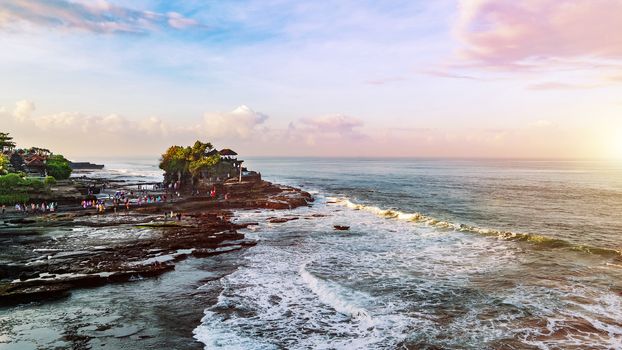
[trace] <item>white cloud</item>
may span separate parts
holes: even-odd
[[[267,120],[268,116],[254,111],[249,107],[242,105],[230,112],[222,113],[206,113],[203,119],[203,123],[200,127],[201,133],[203,133],[211,138],[219,139],[226,138],[236,138],[247,139],[252,136],[259,126]]]
[[[359,119],[341,114],[334,115],[329,115],[313,118],[303,119],[302,123],[307,126],[322,132],[328,133],[347,134],[351,134],[356,132],[355,128],[363,126],[363,122]]]
[[[15,108],[13,112],[13,116],[19,121],[23,121],[30,117],[32,113],[36,108],[35,105],[32,101],[26,100],[21,100],[16,103],[16,104]]]
[[[63,112],[38,116],[33,114],[34,103],[20,100],[14,109],[0,107],[1,132],[10,132],[20,147],[41,146],[66,155],[71,158],[97,156],[147,156],[155,158],[170,145],[190,145],[196,140],[211,141],[217,147],[230,147],[243,155],[317,156],[322,155],[347,156],[499,156],[507,157],[524,156],[544,157],[588,155],[590,137],[582,137],[591,130],[571,128],[565,125],[556,126],[553,122],[543,119],[527,123],[524,128],[472,129],[446,127],[442,129],[381,127],[370,130],[359,119],[341,114],[335,114],[297,120],[282,128],[273,123],[268,123],[268,116],[243,105],[227,113],[205,113],[204,118],[197,118],[193,126],[180,125],[154,116],[133,119],[118,114],[90,115],[74,112]]]

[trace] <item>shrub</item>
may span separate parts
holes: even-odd
[[[0,176],[0,194],[10,195],[11,194],[21,194],[32,191],[40,192],[46,188],[46,184],[42,181],[37,178],[27,178],[23,177],[18,174],[11,173],[11,174]]]
[[[51,155],[47,160],[46,164],[46,168],[48,175],[52,176],[57,180],[63,180],[69,178],[72,172],[72,170],[67,159],[66,159],[61,155]]]
[[[30,198],[27,194],[23,193],[16,193],[12,194],[0,194],[0,205],[13,205],[17,203],[24,203],[29,202]]]
[[[8,168],[10,164],[9,160],[5,155],[1,154],[0,155],[0,175],[8,173]]]
[[[44,180],[44,184],[48,186],[57,184],[56,183],[56,179],[52,176],[47,176]]]
[[[11,189],[17,187],[22,184],[24,180],[21,176],[17,174],[11,173],[11,174],[0,176],[0,189]]]

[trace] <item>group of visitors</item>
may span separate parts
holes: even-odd
[[[106,203],[106,199],[83,200],[81,203],[82,209],[96,208],[98,213],[102,213],[106,211],[107,207],[111,205],[112,210],[116,213],[120,207],[129,210],[131,206],[130,198],[134,197],[134,191],[124,192],[126,191],[117,191],[112,198],[111,202]],[[151,204],[165,202],[167,201],[167,194],[157,195],[149,195],[146,191],[142,191],[142,193],[137,193],[137,198],[135,203],[139,206],[146,204]]]
[[[84,200],[80,203],[83,209],[93,208],[97,209],[97,212],[104,212],[106,208],[103,200]]]
[[[148,195],[138,197],[138,205],[147,204],[151,204],[155,203],[166,202],[167,198],[166,194],[162,194],[164,195],[156,195],[158,196]]]
[[[43,202],[39,204],[33,203],[28,204],[24,203],[20,204],[20,203],[15,204],[15,211],[20,212],[26,214],[33,213],[31,214],[38,213],[55,212],[58,207],[58,203],[54,202]],[[3,205],[2,213],[4,214],[5,206]]]

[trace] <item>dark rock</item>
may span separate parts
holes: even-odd
[[[30,279],[39,278],[40,276],[41,275],[37,272],[38,273],[29,274],[25,272],[21,272],[23,273],[20,273],[19,278],[20,281],[25,281]]]
[[[296,217],[292,217],[286,218],[285,217],[279,218],[274,217],[272,218],[268,218],[268,221],[271,223],[284,223],[290,221],[297,220],[300,218]]]
[[[335,225],[333,226],[335,230],[346,231],[344,230],[349,230],[350,228],[350,226],[340,225]]]

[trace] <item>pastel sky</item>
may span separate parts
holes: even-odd
[[[191,145],[196,139],[209,140],[221,147],[229,147],[247,156],[393,156],[444,157],[599,158],[622,157],[622,0],[404,0],[386,1],[342,0],[295,1],[291,0],[134,1],[0,0],[0,131],[10,132],[20,146],[42,146],[76,159],[106,156],[158,156],[169,144]]]

